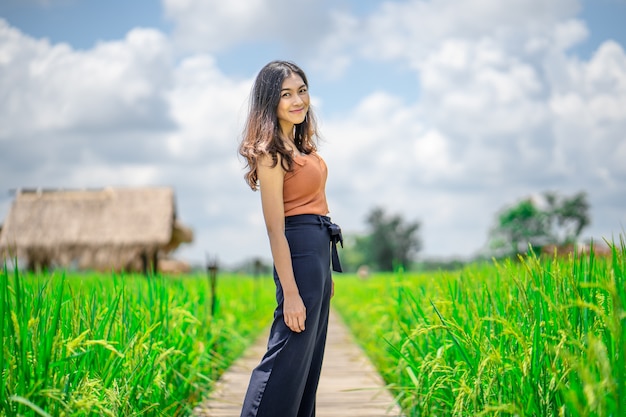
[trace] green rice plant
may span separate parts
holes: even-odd
[[[8,271],[5,266],[0,278],[0,416],[38,415],[43,416],[170,416],[187,415],[198,400],[207,393],[224,369],[236,358],[267,323],[273,300],[273,283],[268,279],[233,276],[219,277],[218,307],[215,315],[211,315],[207,279],[201,275],[176,278],[92,274],[88,275],[22,275],[18,270]]]
[[[542,259],[531,255],[515,261],[471,266],[454,273],[381,275],[364,281],[353,276],[336,279],[335,305],[381,372],[406,413],[411,416],[477,416],[626,416],[626,266],[626,247],[622,239],[620,247],[614,245],[611,258],[596,258],[593,254],[572,256],[568,259]]]

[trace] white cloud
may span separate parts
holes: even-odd
[[[4,110],[0,115],[0,140],[10,135],[20,135],[69,129],[73,131],[110,130],[162,128],[167,125],[167,103],[163,100],[162,92],[170,83],[170,57],[168,41],[160,32],[147,29],[136,29],[128,33],[125,40],[98,44],[94,49],[84,52],[76,51],[65,44],[51,45],[47,40],[36,40],[21,33],[0,19],[0,69],[3,75],[0,80],[0,102]]]
[[[324,33],[320,33],[318,43],[312,50],[313,56],[303,56],[305,57],[310,69],[316,70],[328,79],[338,79],[347,71],[354,58],[353,54],[344,52],[358,47],[360,31],[359,26],[359,20],[355,17],[339,10],[331,10],[329,13],[330,19],[329,26],[329,30]]]
[[[415,152],[415,161],[421,172],[422,182],[428,183],[432,183],[438,180],[456,177],[460,170],[460,164],[456,163],[452,159],[450,151],[450,140],[445,137],[441,132],[431,129],[422,136],[415,140],[414,146]]]
[[[625,169],[622,158],[618,158],[620,146],[624,141],[624,134],[626,126],[626,52],[617,44],[610,41],[600,46],[589,62],[571,61],[567,73],[571,76],[560,81],[560,89],[551,96],[549,104],[553,114],[554,134],[559,157],[556,161],[561,172],[580,177],[583,173],[599,181],[610,183],[619,180],[623,185]]]
[[[310,46],[312,38],[321,37],[326,31],[330,23],[330,16],[324,7],[320,7],[319,2],[315,0],[302,0],[296,4],[288,0],[163,0],[165,14],[174,24],[174,38],[177,44],[188,50],[206,52],[219,52],[242,43],[254,43],[279,40],[293,52]]]
[[[219,71],[212,57],[207,55],[195,55],[183,60],[174,71],[175,85],[169,95],[172,111],[172,116],[180,128],[169,137],[168,146],[175,156],[185,158],[211,155],[232,156],[234,148],[239,136],[246,110],[247,100],[251,85],[251,80],[239,80],[230,79]]]
[[[414,66],[418,66],[422,59],[439,46],[444,40],[461,39],[476,42],[487,37],[495,39],[511,48],[518,48],[530,38],[554,40],[554,25],[562,23],[565,18],[570,18],[578,11],[579,5],[576,0],[562,0],[546,2],[539,0],[515,0],[504,2],[476,0],[459,1],[451,0],[436,0],[427,2],[422,0],[414,0],[405,2],[384,1],[378,10],[362,22],[358,33],[354,33],[354,39],[362,38],[359,48],[362,53],[373,59],[408,59]],[[572,22],[559,30],[559,41],[572,43],[586,33],[584,27],[576,22]]]
[[[270,8],[263,7],[263,2],[258,0],[244,1],[225,1],[211,0],[205,1],[183,0],[164,0],[163,4],[166,16],[170,18],[175,24],[175,36],[182,44],[196,49],[212,51],[224,48],[248,38],[259,29],[259,23],[271,18]]]

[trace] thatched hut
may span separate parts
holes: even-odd
[[[0,258],[16,258],[27,265],[29,269],[57,267],[112,271],[153,271],[158,269],[158,260],[175,250],[181,243],[193,241],[193,232],[177,220],[174,192],[170,187],[150,187],[146,188],[109,188],[94,190],[18,190],[0,233]]]

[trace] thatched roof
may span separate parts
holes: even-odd
[[[168,252],[174,249],[182,242],[190,242],[193,237],[193,232],[177,221],[173,188],[167,187],[153,187],[149,188],[108,188],[96,190],[21,190],[17,192],[0,234],[0,252],[15,254],[37,251],[42,251],[55,256],[72,251],[77,253],[96,248],[111,248],[138,251],[146,249]]]

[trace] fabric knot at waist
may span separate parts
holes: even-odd
[[[285,219],[285,225],[287,228],[299,225],[319,225],[320,228],[325,228],[329,231],[331,246],[331,258],[332,270],[336,272],[343,272],[340,262],[337,247],[338,242],[343,249],[343,239],[341,229],[339,226],[331,221],[330,217],[324,215],[310,214],[300,214],[302,215],[286,216]]]
[[[330,218],[327,216],[319,216],[320,222],[321,225],[326,227],[330,230],[332,248],[331,253],[332,269],[336,272],[343,272],[338,255],[337,244],[338,242],[343,249],[343,238],[342,234],[341,229],[337,224],[331,222]]]

